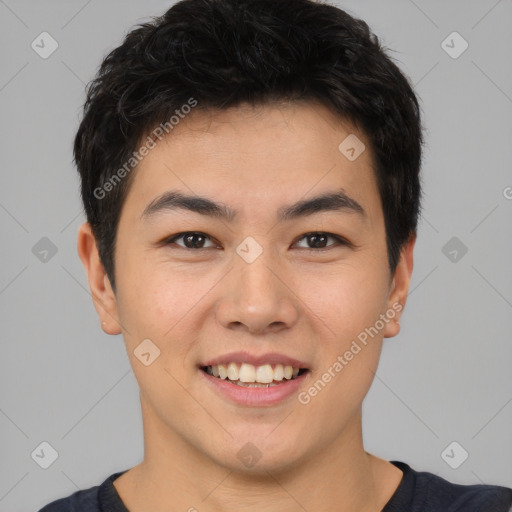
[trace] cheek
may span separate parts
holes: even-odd
[[[205,319],[208,291],[214,286],[219,276],[180,271],[176,265],[171,266],[168,262],[159,262],[153,261],[125,267],[126,277],[123,281],[123,286],[119,290],[119,312],[121,320],[129,332],[124,334],[128,350],[132,352],[143,339],[149,338],[157,345],[160,351],[159,362],[167,369],[181,373],[188,362],[187,355],[195,345],[199,336],[197,326],[202,325]]]
[[[162,279],[156,274],[139,271],[131,275],[130,280],[131,286],[124,286],[121,298],[121,319],[128,332],[123,333],[127,354],[140,388],[145,392],[145,398],[157,409],[183,407],[182,385],[188,382],[189,377],[185,365],[187,354],[194,345],[194,339],[190,332],[186,332],[187,320],[187,311],[190,315],[191,306],[183,293],[176,290],[176,280]],[[151,354],[144,359],[147,353]]]
[[[386,304],[385,283],[375,276],[371,284],[366,277],[358,279],[351,273],[352,277],[337,281],[325,288],[325,293],[310,296],[311,302],[317,304],[310,308],[324,313],[321,318],[319,339],[324,341],[318,342],[319,363],[309,386],[300,398],[302,403],[308,403],[307,416],[317,418],[314,423],[309,422],[309,427],[324,438],[330,438],[337,435],[342,425],[346,425],[357,412],[372,383],[378,365],[382,344],[382,329],[374,329]]]
[[[368,391],[377,368],[382,345],[383,325],[380,319],[386,307],[388,294],[388,277],[385,266],[374,263],[341,268],[335,273],[322,280],[322,286],[309,288],[308,297],[308,306],[322,322],[318,322],[319,336],[319,365],[316,378],[322,381],[316,386],[323,397],[318,402],[318,407],[326,406],[326,412],[332,409],[338,411],[335,415],[344,417],[356,408]]]
[[[316,317],[322,320],[327,331],[331,331],[329,337],[347,341],[348,337],[355,336],[362,330],[373,325],[386,306],[388,295],[388,278],[385,267],[366,264],[348,265],[339,266],[330,273],[326,273],[320,278],[316,276],[303,276],[301,286],[304,300]]]

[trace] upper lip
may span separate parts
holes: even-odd
[[[211,359],[199,365],[202,366],[213,366],[221,364],[238,363],[238,364],[245,363],[251,364],[255,366],[260,366],[266,364],[280,364],[284,366],[288,365],[297,368],[302,368],[307,369],[308,367],[306,363],[295,358],[290,357],[286,355],[274,352],[270,352],[258,355],[252,354],[242,351],[235,352],[231,352]]]

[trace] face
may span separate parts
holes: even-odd
[[[211,114],[192,112],[139,163],[121,212],[115,256],[117,294],[107,286],[96,292],[103,304],[97,308],[107,333],[122,333],[136,378],[140,386],[144,420],[159,425],[159,430],[215,464],[237,471],[279,470],[312,460],[344,435],[359,428],[361,405],[376,371],[383,338],[394,336],[399,328],[397,321],[404,303],[412,265],[412,242],[405,248],[395,275],[389,274],[384,221],[368,139],[363,134],[333,116],[325,107],[313,103],[282,106],[242,107]],[[341,142],[355,135],[367,148],[356,158]],[[273,382],[269,388],[234,385],[229,379],[255,379]],[[217,204],[178,201],[177,195],[197,196]],[[255,466],[246,461],[259,459]]]

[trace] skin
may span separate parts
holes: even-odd
[[[404,307],[412,271],[415,236],[403,247],[395,275],[389,274],[383,213],[372,165],[371,147],[366,136],[315,102],[256,107],[242,106],[214,113],[193,111],[142,160],[135,173],[120,216],[115,257],[116,293],[112,288],[101,263],[90,227],[86,222],[79,230],[78,247],[103,330],[110,335],[122,334],[140,391],[145,443],[144,460],[113,483],[129,511],[247,511],[380,511],[399,485],[403,473],[391,463],[365,452],[362,440],[361,407],[376,372],[383,340],[398,335],[400,312],[305,406],[294,396],[276,405],[264,407],[239,407],[208,387],[199,374],[198,364],[226,352],[245,350],[257,354],[276,351],[307,362],[310,371],[300,391],[307,390],[350,346],[353,340],[395,305]],[[240,211],[234,223],[182,210],[165,212],[143,221],[140,216],[148,204],[170,188],[210,198]],[[278,208],[312,196],[341,188],[365,209],[365,218],[352,212],[322,212],[281,223],[275,221]],[[135,348],[147,337],[162,351],[152,365],[144,366],[134,355]],[[337,148],[349,134],[355,134],[367,147],[355,161],[349,161]],[[250,265],[236,253],[236,247],[249,235],[262,247],[263,253]],[[167,245],[161,242],[172,235],[194,230],[209,235],[200,241],[206,249],[187,248],[184,238]],[[353,246],[341,245],[329,237],[322,252],[303,236],[316,230],[345,237]],[[257,447],[262,457],[253,467],[246,467],[236,455],[249,441]]]

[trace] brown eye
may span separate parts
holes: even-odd
[[[347,241],[340,237],[336,235],[330,233],[320,232],[311,232],[313,233],[308,233],[302,236],[298,241],[306,239],[307,243],[311,246],[305,248],[311,250],[320,249],[328,249],[332,247],[336,247],[342,245],[348,245]],[[327,245],[326,246],[328,239],[333,239],[337,242],[335,244]]]
[[[203,249],[209,247],[204,247],[204,243],[206,239],[211,239],[208,235],[198,232],[184,232],[173,236],[165,242],[167,244],[171,244],[176,242],[176,240],[183,239],[183,245],[177,243],[177,245],[186,249]],[[213,247],[216,245],[212,245]]]
[[[302,247],[307,250],[316,251],[326,250],[341,246],[350,246],[349,242],[341,237],[330,233],[322,232],[311,232],[302,236],[298,241],[306,240],[308,247]],[[211,241],[211,237],[201,232],[184,232],[172,236],[166,240],[165,245],[174,244],[184,249],[197,250],[211,248],[217,246],[212,243],[209,247],[204,245],[207,240]],[[328,244],[329,239],[335,240],[335,243]],[[183,240],[183,243],[175,243],[179,240]]]

